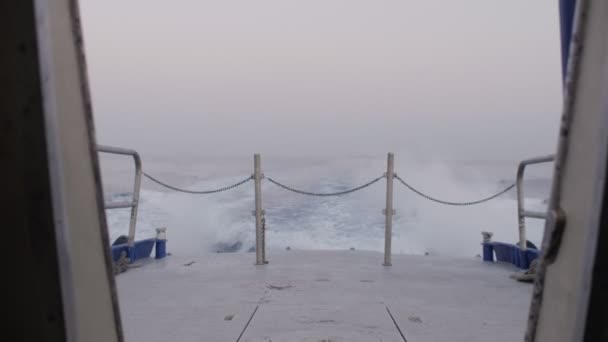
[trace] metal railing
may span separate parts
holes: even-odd
[[[520,162],[517,173],[517,179],[515,184],[511,184],[493,195],[472,201],[449,201],[431,196],[415,188],[394,172],[394,156],[391,152],[387,156],[387,168],[385,173],[360,186],[351,189],[329,193],[320,193],[301,190],[281,183],[269,177],[264,177],[261,165],[261,158],[259,154],[254,154],[254,166],[252,175],[236,183],[216,189],[208,190],[195,190],[179,188],[168,184],[149,175],[142,170],[142,163],[139,155],[136,151],[122,148],[98,145],[97,152],[133,156],[135,164],[135,176],[132,200],[128,201],[105,203],[105,209],[131,208],[128,242],[129,246],[134,246],[141,180],[143,175],[156,183],[169,189],[185,193],[201,195],[213,194],[234,189],[246,183],[250,180],[254,181],[255,199],[255,209],[253,213],[255,218],[256,265],[263,265],[267,263],[265,253],[265,213],[262,202],[262,180],[266,179],[269,183],[289,191],[303,195],[324,197],[346,195],[366,188],[385,178],[386,182],[386,207],[382,210],[385,217],[385,231],[384,266],[391,266],[391,258],[392,222],[396,212],[393,206],[393,179],[397,180],[410,190],[424,198],[440,204],[456,206],[466,206],[480,204],[496,198],[516,187],[517,191],[520,246],[522,250],[526,250],[525,223],[525,217],[546,219],[547,213],[528,211],[524,209],[523,181],[524,169],[528,165],[554,161],[554,155],[529,159]]]
[[[387,158],[387,170],[384,176],[386,177],[386,205],[383,213],[385,216],[385,233],[384,266],[391,266],[392,264],[391,260],[392,238],[392,221],[393,217],[396,213],[396,211],[393,207],[393,179],[395,178],[394,167],[394,153],[388,153]]]
[[[525,168],[529,165],[551,162],[555,160],[555,155],[549,155],[547,156],[537,157],[521,161],[518,166],[516,180],[518,221],[519,237],[519,247],[524,252],[527,248],[527,243],[525,221],[525,217],[543,219],[547,219],[548,214],[545,212],[529,211],[524,209],[524,202],[523,181]]]
[[[261,158],[259,154],[254,154],[254,171],[253,175],[254,185],[255,210],[254,211],[256,231],[255,230],[256,252],[256,265],[263,265],[266,263],[265,252],[265,224],[264,211],[262,205],[261,180],[263,179],[263,175],[261,171]]]
[[[135,240],[135,234],[139,200],[142,172],[142,165],[140,156],[137,151],[121,148],[108,146],[98,145],[96,150],[101,153],[115,154],[120,155],[132,156],[135,164],[135,174],[133,192],[131,201],[113,202],[104,203],[105,209],[114,209],[131,208],[131,212],[128,237],[128,246],[133,248]]]

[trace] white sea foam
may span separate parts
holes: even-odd
[[[268,249],[283,249],[288,246],[295,249],[354,249],[382,251],[384,247],[384,222],[385,180],[381,181],[367,188],[349,195],[337,197],[309,197],[285,191],[265,181],[263,185],[263,196],[267,222],[266,240]],[[168,228],[169,248],[174,253],[216,252],[230,246],[241,251],[247,251],[254,245],[253,188],[252,182],[230,191],[213,195],[199,196],[161,190],[144,181],[137,224],[137,238],[153,237],[155,227],[164,226]],[[493,231],[495,240],[515,243],[518,239],[516,205],[513,192],[490,202],[475,206],[451,207],[428,201],[395,182],[395,207],[397,211],[393,226],[393,253],[427,253],[460,256],[472,256],[480,253],[481,231]],[[309,160],[270,162],[265,170],[266,175],[299,188],[319,192],[331,192],[359,185],[382,174],[385,161],[381,159],[354,158],[347,161],[315,161]],[[478,199],[501,189],[500,180],[509,179],[508,174],[515,174],[511,165],[505,167],[503,174],[490,177],[474,165],[468,165],[469,171],[463,172],[443,163],[408,163],[396,164],[398,174],[412,184],[433,196],[448,200],[463,201]],[[129,210],[106,210],[111,240],[128,231]],[[184,186],[191,189],[206,189],[224,186],[242,179],[245,174],[226,177],[219,176],[211,180],[197,180]],[[545,221],[528,219],[528,239],[539,246]],[[530,209],[542,210],[547,189],[534,189],[532,198],[527,199],[526,204]],[[127,195],[120,193],[107,194],[106,198],[116,200]],[[180,172],[173,170],[172,181],[180,178]],[[108,189],[112,181],[103,176]],[[171,162],[164,167],[171,168]]]

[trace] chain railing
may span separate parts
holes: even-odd
[[[184,193],[201,195],[208,194],[213,194],[231,190],[240,186],[252,180],[252,177],[250,176],[236,183],[216,189],[208,190],[192,190],[181,188],[174,186],[168,184],[142,171],[142,173],[145,177],[158,184],[164,187],[175,191]]]
[[[266,178],[269,182],[281,188],[298,194],[319,197],[324,197],[339,196],[349,194],[361,190],[370,186],[384,178],[386,176],[380,176],[362,185],[346,190],[335,192],[321,193],[323,192],[311,192],[297,189],[279,182],[271,178],[270,177]]]
[[[256,265],[268,264],[265,257],[265,221],[262,200],[261,183],[263,179],[280,188],[297,194],[316,197],[329,197],[347,195],[368,188],[384,178],[387,182],[386,197],[386,206],[382,213],[386,216],[385,223],[385,252],[384,266],[391,266],[392,217],[397,213],[393,208],[393,179],[397,180],[409,190],[426,199],[440,204],[454,206],[471,206],[488,202],[508,192],[517,186],[513,183],[495,194],[473,201],[450,201],[437,198],[426,193],[411,185],[393,171],[394,159],[393,154],[389,152],[387,162],[387,169],[386,173],[354,188],[333,192],[316,192],[302,190],[285,184],[270,177],[264,177],[261,170],[261,159],[259,154],[254,155],[254,174],[235,183],[215,189],[201,190],[193,190],[175,186],[160,180],[141,170],[141,162],[139,162],[137,172],[157,184],[171,190],[189,194],[202,195],[214,194],[232,190],[253,180],[255,185],[255,207],[254,214],[256,218]],[[133,239],[135,231],[135,223],[139,189],[136,181],[136,194],[134,200],[124,205],[118,205],[111,203],[106,204],[106,208],[133,207],[135,213],[132,217],[129,237]],[[134,151],[99,146],[98,151],[104,152],[135,155],[138,162],[138,154]],[[519,212],[521,221],[522,213],[527,214],[520,207]],[[518,181],[520,181],[521,169],[518,173]]]
[[[515,187],[515,183],[513,183],[502,190],[494,194],[484,198],[478,200],[470,201],[457,202],[438,199],[422,192],[409,184],[396,174],[395,178],[402,184],[410,190],[420,196],[428,200],[438,203],[446,205],[455,206],[468,206],[475,205],[487,202],[496,198],[510,191]]]

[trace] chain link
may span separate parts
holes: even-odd
[[[197,190],[189,190],[181,188],[176,187],[163,182],[142,171],[143,175],[154,182],[162,186],[172,190],[184,193],[195,194],[212,194],[221,192],[233,189],[249,181],[254,177],[250,176],[243,180],[231,185],[217,189],[211,190],[205,190],[201,191]]]
[[[486,202],[498,197],[504,194],[509,191],[515,187],[515,183],[511,184],[503,190],[495,194],[485,198],[479,200],[466,202],[456,202],[441,200],[430,196],[418,190],[410,185],[397,175],[393,176],[410,190],[424,198],[431,201],[442,204],[446,205],[457,206],[467,206],[474,205]]]
[[[283,184],[271,178],[267,177],[266,179],[270,182],[286,190],[300,194],[304,195],[322,197],[337,196],[344,195],[358,191],[363,189],[377,182],[386,176],[381,176],[374,179],[360,186],[350,189],[342,191],[330,193],[318,193],[305,191],[296,189]]]
[[[486,202],[498,197],[506,193],[515,187],[514,183],[510,185],[503,190],[493,195],[476,201],[460,202],[449,201],[438,199],[426,194],[407,183],[402,178],[395,174],[395,178],[407,188],[425,199],[441,204],[455,206],[467,206],[474,205]],[[386,177],[383,175],[372,180],[364,184],[354,188],[338,192],[326,193],[311,192],[297,189],[281,183],[269,177],[264,178],[273,184],[279,187],[292,192],[304,195],[320,197],[340,196],[352,193],[368,187]],[[227,191],[233,189],[250,181],[254,177],[250,176],[238,182],[228,186],[211,190],[190,190],[176,187],[163,182],[142,171],[143,175],[154,182],[162,186],[175,191],[192,194],[212,194]]]

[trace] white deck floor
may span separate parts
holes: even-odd
[[[117,283],[126,342],[209,341],[237,341],[243,331],[240,341],[312,341],[404,341],[388,312],[388,307],[407,342],[447,341],[454,342],[523,341],[532,286],[509,279],[509,275],[517,270],[508,266],[483,263],[479,258],[463,259],[448,259],[439,257],[394,255],[392,267],[383,267],[381,253],[356,251],[287,251],[267,255],[271,264],[263,266],[253,266],[255,255],[251,253],[213,254],[189,258],[173,255],[162,261],[155,261],[117,276]]]

